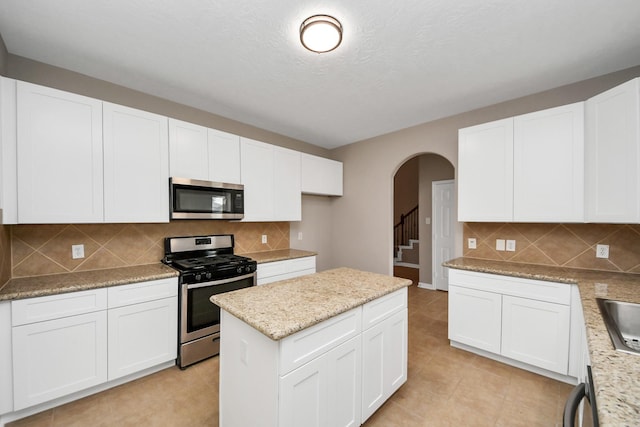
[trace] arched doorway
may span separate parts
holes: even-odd
[[[398,167],[393,179],[394,243],[394,276],[409,278],[421,287],[435,289],[435,285],[432,279],[433,275],[433,224],[432,220],[433,202],[432,186],[434,182],[454,179],[455,173],[453,165],[444,157],[434,153],[423,153],[408,158]]]

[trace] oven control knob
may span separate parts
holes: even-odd
[[[207,272],[206,275],[206,279],[211,279],[212,275],[210,272]]]
[[[237,271],[238,273],[242,273],[242,267],[237,267]]]
[[[247,272],[251,272],[251,266],[246,266],[245,271]]]
[[[195,276],[195,280],[199,282],[200,281],[201,281],[202,276],[200,274],[196,274]]]

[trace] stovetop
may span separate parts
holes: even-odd
[[[249,258],[233,254],[234,239],[232,235],[214,235],[206,236],[171,237],[165,239],[165,256],[162,261],[180,272],[180,282],[191,284],[226,279],[254,273],[257,269],[257,262]]]

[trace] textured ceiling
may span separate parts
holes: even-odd
[[[299,0],[0,0],[0,32],[10,53],[64,68],[172,100],[320,146],[332,148],[436,119],[640,64],[640,0],[335,0],[321,1]],[[341,20],[344,28],[343,43],[336,51],[318,55],[302,49],[297,31],[304,18],[317,13],[331,14]]]

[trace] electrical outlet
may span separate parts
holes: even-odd
[[[609,257],[609,245],[598,244],[596,247],[596,258],[601,258],[608,259]]]
[[[506,251],[509,251],[514,252],[516,249],[516,241],[514,240],[506,240]]]
[[[72,245],[72,259],[81,259],[85,257],[84,251],[84,247],[83,243],[78,245]]]
[[[267,244],[267,235],[262,235],[262,244]]]
[[[505,240],[503,239],[496,239],[496,250],[499,251],[505,251]]]
[[[476,238],[468,238],[468,248],[471,249],[476,249],[477,247],[477,245]]]

